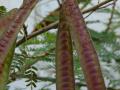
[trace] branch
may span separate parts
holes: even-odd
[[[27,36],[27,39],[28,40],[38,35],[46,32],[53,28],[57,28],[59,21],[57,21],[47,26],[42,28],[42,29],[36,31]],[[106,0],[108,1],[104,1],[93,7],[83,11],[82,14],[88,13],[89,12],[94,11],[98,9],[102,6],[110,2],[115,1],[113,0]],[[24,39],[19,40],[16,45],[17,46],[18,46],[25,42],[26,40],[26,39],[22,38]]]
[[[18,41],[16,45],[17,46],[18,46],[23,43],[27,40],[28,40],[38,35],[46,32],[53,28],[57,28],[57,26],[59,22],[60,21],[57,21],[47,26],[42,28],[42,29],[36,31],[27,36],[26,39],[24,38]]]
[[[107,0],[105,1],[104,1],[91,8],[88,9],[82,12],[84,14],[89,12],[94,11],[98,9],[102,6],[110,2],[115,1],[113,0]]]

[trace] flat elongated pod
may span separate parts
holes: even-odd
[[[105,83],[104,85],[104,80],[102,75],[100,66],[97,54],[91,39],[90,35],[87,30],[86,28],[86,24],[85,23],[82,15],[77,4],[76,0],[65,0],[63,1],[64,11],[65,11],[64,14],[67,20],[69,25],[71,28],[70,33],[71,31],[72,38],[75,44],[75,46],[77,50],[79,56],[80,56],[81,60],[81,64],[87,83],[88,89],[91,90],[106,90]]]
[[[12,58],[15,46],[15,41],[12,48],[11,47],[9,51],[6,52],[8,52],[5,58],[4,59],[3,61],[2,59],[5,51],[3,51],[4,45],[6,41],[6,38],[3,39],[3,41],[1,41],[2,37],[4,37],[6,31],[7,33],[8,28],[12,21],[15,15],[16,15],[17,9],[14,9],[9,12],[5,14],[7,15],[0,17],[0,42],[1,40],[0,45],[0,88],[1,90],[5,90],[5,85],[7,81],[9,76],[9,72],[10,64],[12,60],[11,61]]]
[[[62,11],[61,9],[60,16],[60,21],[58,30],[57,34],[56,47],[56,90],[75,90],[75,83],[74,78],[73,63],[72,48],[71,38],[69,30],[69,28],[66,23],[66,21],[62,13]]]
[[[4,89],[7,82],[8,76],[9,71],[12,59],[11,60],[12,55],[9,53],[13,53],[13,51],[15,49],[12,49],[15,44],[16,39],[17,35],[19,32],[21,28],[28,16],[32,10],[32,9],[36,4],[39,1],[37,0],[24,0],[24,3],[19,10],[18,9],[15,15],[12,15],[15,17],[10,20],[12,21],[9,21],[8,19],[10,18],[5,19],[8,21],[5,21],[6,20],[0,21],[1,28],[3,29],[1,29],[2,33],[0,35],[0,89],[2,90],[6,90]],[[2,24],[3,21],[4,21],[7,27],[3,28],[1,24]],[[11,50],[12,52],[10,52]]]
[[[0,38],[2,38],[2,37],[6,31],[7,31],[9,26],[14,18],[15,15],[17,11],[17,9],[12,9],[12,10],[8,12],[3,16],[0,17]]]
[[[0,62],[0,90],[6,90],[6,85],[9,78],[9,72],[12,60],[12,56],[13,58],[15,48],[16,42],[14,42],[13,45],[9,50],[5,58],[3,63],[1,64]]]

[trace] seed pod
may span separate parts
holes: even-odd
[[[13,46],[8,50],[10,51],[6,50],[6,46],[8,43],[9,41],[10,43],[9,38],[9,37],[2,38],[7,35],[4,34],[7,32],[8,28],[10,25],[15,15],[16,15],[17,9],[14,9],[9,12],[5,14],[7,15],[3,16],[2,17],[0,20],[0,89],[3,90],[5,89],[5,85],[8,79],[9,75],[9,71],[11,60],[13,56],[13,54],[15,47],[15,40]],[[7,56],[6,54],[7,52]]]
[[[81,60],[81,64],[87,83],[88,89],[91,90],[106,90],[105,83],[104,85],[104,80],[102,75],[100,66],[97,54],[91,39],[90,35],[87,30],[86,28],[86,24],[85,23],[82,15],[77,4],[76,0],[64,0],[63,3],[64,8],[63,12],[71,29],[70,32],[71,32],[72,38],[75,44],[75,46],[77,50],[79,57],[80,55]]]
[[[57,34],[56,47],[56,90],[75,90],[75,83],[74,78],[73,63],[72,48],[71,38],[68,25],[67,24],[62,12],[62,8],[61,7],[60,14],[60,19],[59,26]]]
[[[32,10],[32,9],[36,4],[39,1],[37,0],[24,0],[24,3],[19,10],[15,11],[15,13],[13,12],[14,15],[10,14],[10,18],[8,15],[5,19],[1,20],[0,21],[0,28],[2,32],[0,34],[0,90],[5,90],[6,85],[9,75],[9,71],[12,60],[13,52],[15,47],[15,43],[17,35],[19,32],[26,19]],[[4,23],[4,27],[2,26]],[[28,3],[25,3],[26,2]]]

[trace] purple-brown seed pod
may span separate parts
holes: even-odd
[[[77,4],[76,0],[64,0],[63,3],[63,12],[68,24],[69,24],[70,29],[71,27],[70,33],[71,31],[72,38],[75,44],[75,46],[77,50],[79,57],[80,55],[81,60],[81,64],[87,83],[88,89],[91,90],[106,90],[105,83],[104,85],[104,80],[102,74],[99,62],[97,54],[93,44],[89,33],[86,28],[86,23],[85,25],[84,19],[81,13]]]
[[[71,38],[68,25],[67,25],[66,21],[62,12],[62,8],[61,7],[60,14],[60,20],[57,34],[56,47],[56,90],[75,90],[75,82],[74,78],[73,63],[72,48]]]
[[[15,13],[13,12],[14,15],[11,15],[9,18],[9,16],[4,19],[0,20],[0,25],[1,27],[0,28],[2,32],[1,34],[0,32],[0,90],[5,90],[6,85],[9,75],[9,71],[12,59],[13,53],[15,47],[15,43],[17,35],[19,32],[22,26],[30,13],[35,5],[37,4],[38,0],[24,0],[24,4],[22,5],[20,9],[18,9]],[[3,25],[5,26],[2,27],[2,25]],[[28,3],[25,3],[26,2]]]

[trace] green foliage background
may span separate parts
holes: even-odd
[[[54,32],[49,31],[39,35],[29,40],[26,40],[26,42],[22,44],[18,47],[16,47],[16,51],[14,54],[13,62],[11,66],[11,68],[10,77],[11,77],[9,82],[12,82],[16,80],[17,79],[24,78],[28,79],[26,81],[26,85],[31,87],[32,90],[35,86],[36,88],[36,83],[41,82],[49,82],[49,84],[44,87],[40,87],[42,88],[39,90],[50,90],[49,86],[55,84],[55,56],[56,30],[52,31]],[[120,78],[118,78],[113,74],[115,74],[118,76],[120,76],[120,37],[116,32],[117,29],[120,29],[120,11],[117,9],[115,9],[114,12],[114,17],[112,18],[112,22],[110,26],[110,31],[106,31],[106,29],[101,32],[99,32],[91,28],[87,28],[90,33],[94,43],[97,53],[98,53],[102,69],[103,75],[106,81],[108,82],[107,86],[109,89],[107,90],[120,90]],[[74,48],[74,69],[76,81],[76,90],[80,90],[82,86],[83,87],[86,87],[86,84],[84,78],[83,73],[81,69],[79,60],[75,50]],[[57,10],[51,15],[49,15],[41,22],[36,25],[36,30],[38,30],[46,26],[51,23],[52,23],[59,19],[59,17],[58,10]],[[112,10],[112,8],[106,7],[95,11],[98,13],[111,14]],[[82,9],[86,9],[84,8],[92,4],[91,1],[92,0],[82,0],[82,2],[80,4]],[[52,75],[50,76],[42,77],[44,76],[39,76],[37,73],[41,71],[46,71],[48,74],[50,71],[52,68]],[[0,6],[0,16],[7,12],[5,7],[4,6]],[[45,67],[41,68],[38,68],[33,65],[39,62],[43,62]],[[97,23],[95,22],[97,21],[86,21],[87,25]],[[99,23],[105,24],[106,28],[108,24],[102,21],[96,22]],[[23,37],[24,37],[24,33],[20,33]],[[45,23],[47,24],[43,24],[43,22]],[[80,2],[80,0],[77,1]],[[18,39],[19,41],[19,36]]]

